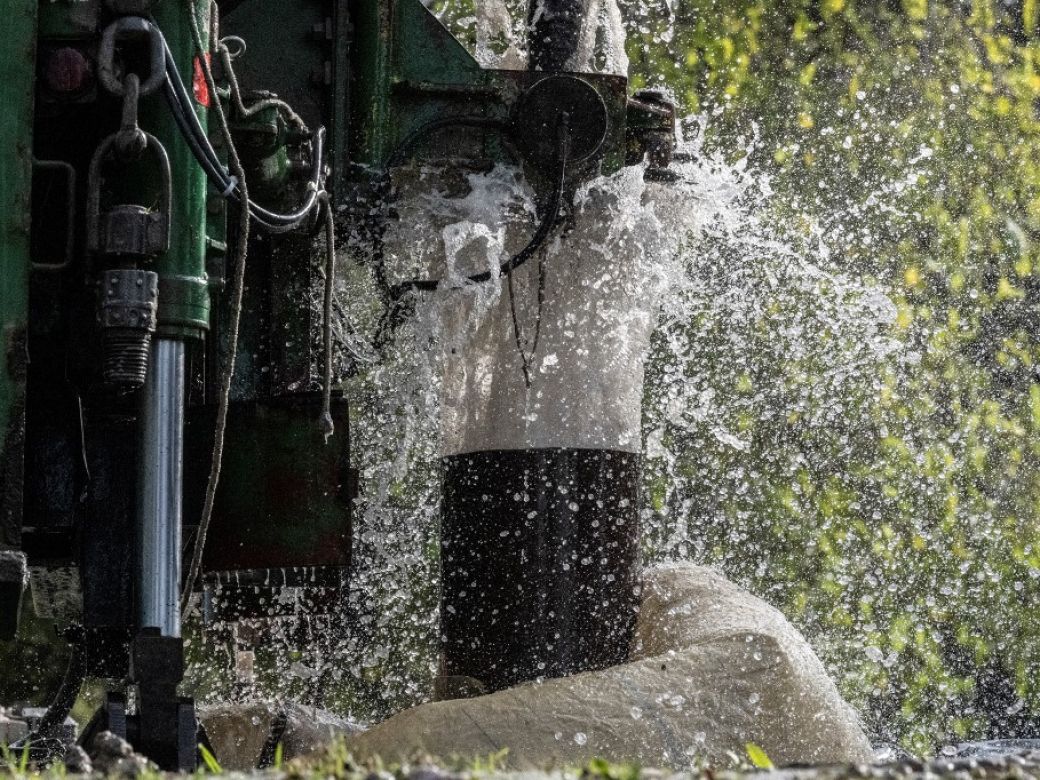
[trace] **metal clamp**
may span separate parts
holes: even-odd
[[[142,131],[146,141],[145,150],[151,150],[157,164],[160,176],[160,204],[158,210],[150,210],[140,205],[117,205],[102,215],[101,210],[101,172],[106,160],[116,156],[113,152],[120,138],[119,133],[111,134],[101,142],[94,154],[89,167],[86,213],[87,249],[93,253],[147,256],[160,254],[168,250],[170,243],[172,197],[172,180],[169,159],[165,149],[153,135]]]
[[[31,266],[32,271],[58,272],[67,269],[71,264],[74,256],[75,238],[76,190],[76,172],[74,167],[67,162],[58,160],[47,160],[33,159],[32,165],[36,169],[57,171],[65,174],[66,184],[66,204],[65,215],[66,221],[65,228],[66,232],[64,256],[63,260],[59,262],[46,262],[32,261]]]
[[[156,91],[165,81],[165,46],[160,30],[144,18],[136,16],[127,16],[116,19],[103,30],[98,53],[98,78],[106,90],[116,96],[124,96],[126,89],[125,82],[117,75],[115,63],[115,51],[116,43],[123,40],[147,40],[150,48],[150,71],[147,78],[140,83],[139,95],[148,95]]]
[[[647,159],[648,165],[645,176],[655,181],[675,181],[677,174],[667,170],[674,155],[676,118],[674,105],[663,92],[655,90],[642,90],[637,92],[628,100],[626,115],[626,165],[638,165]]]

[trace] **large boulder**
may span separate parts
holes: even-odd
[[[872,751],[855,712],[844,702],[808,643],[777,610],[706,568],[686,563],[648,569],[645,576],[643,601],[630,662],[606,670],[532,683],[478,698],[429,703],[406,711],[349,740],[352,750],[361,757],[376,755],[392,760],[428,754],[444,758],[484,756],[508,749],[507,764],[519,769],[581,763],[595,756],[652,766],[683,768],[699,760],[723,765],[744,754],[746,742],[756,743],[778,764],[870,761]]]
[[[227,704],[202,707],[200,716],[217,759],[223,769],[245,771],[255,768],[278,718],[284,723],[284,729],[280,729],[284,760],[307,755],[320,749],[341,736],[358,730],[357,726],[327,711],[297,704],[279,705],[268,702],[254,702],[242,704]]]

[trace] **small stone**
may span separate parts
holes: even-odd
[[[93,744],[93,769],[103,774],[135,777],[145,773],[150,773],[158,770],[157,766],[143,756],[134,753],[130,744],[118,736],[108,731],[103,731],[95,737]]]
[[[133,754],[133,750],[131,746],[128,742],[112,732],[106,730],[101,732],[95,737],[94,744],[95,755],[99,757],[104,756],[113,758],[118,757],[125,757]]]
[[[408,780],[460,780],[460,776],[448,771],[434,765],[422,765],[414,768],[408,773]]]
[[[91,759],[85,750],[78,745],[74,744],[67,748],[63,758],[66,771],[73,774],[90,774],[93,770]]]

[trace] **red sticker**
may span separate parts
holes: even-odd
[[[210,94],[201,62],[199,57],[194,58],[193,77],[193,89],[195,98],[199,104],[207,108],[210,108]],[[206,53],[206,63],[211,63],[210,53]]]

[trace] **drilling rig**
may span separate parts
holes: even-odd
[[[667,167],[674,135],[674,110],[656,93],[629,94],[625,76],[570,72],[584,10],[580,0],[540,0],[531,4],[527,70],[484,69],[419,0],[10,0],[0,56],[2,240],[0,244],[0,404],[2,499],[0,519],[0,639],[14,640],[27,587],[38,615],[56,620],[73,651],[62,687],[24,742],[41,761],[56,754],[55,737],[86,678],[116,681],[82,738],[109,729],[167,770],[194,770],[200,735],[195,704],[180,691],[185,666],[181,619],[188,608],[226,619],[329,612],[351,587],[352,502],[359,488],[350,461],[348,399],[332,389],[329,308],[337,235],[365,235],[376,245],[386,221],[394,218],[394,169],[419,160],[479,170],[491,162],[519,165],[538,194],[538,216],[527,245],[498,269],[503,276],[526,262],[550,236],[580,182],[649,160],[648,172]],[[532,528],[522,551],[503,551],[502,561],[545,549],[531,585],[559,599],[578,592],[611,608],[573,629],[575,637],[533,647],[529,627],[545,617],[532,608],[510,630],[479,628],[496,643],[474,656],[472,608],[456,585],[479,576],[486,599],[509,609],[508,569],[471,571],[478,558],[496,555],[494,538],[479,530],[474,554],[443,559],[446,602],[471,610],[471,620],[445,624],[446,675],[476,679],[489,691],[535,676],[535,661],[561,675],[617,660],[631,622],[638,524],[635,517],[613,544],[609,575],[579,581],[550,563],[559,544],[591,549],[606,543],[574,517]],[[388,279],[375,267],[388,331],[407,313],[407,301],[441,285],[437,279]],[[482,519],[463,504],[447,487],[446,532],[457,552]],[[604,477],[596,463],[553,464],[591,485]],[[524,659],[503,677],[489,661],[489,652]],[[309,304],[310,290],[324,286],[326,306],[322,314]],[[495,276],[490,269],[469,278],[479,284]]]

